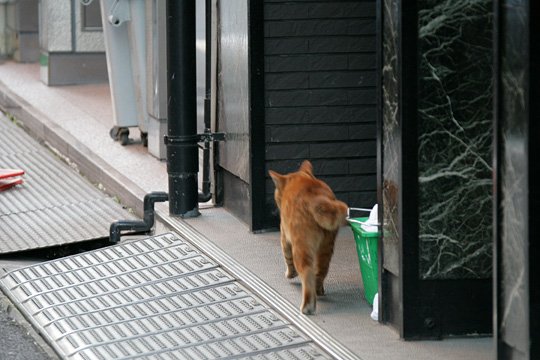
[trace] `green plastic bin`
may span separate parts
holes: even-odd
[[[372,306],[375,295],[378,291],[378,244],[379,232],[368,232],[362,229],[360,222],[365,222],[369,219],[366,217],[348,219],[354,235],[359,262],[364,288],[364,294],[367,301]]]

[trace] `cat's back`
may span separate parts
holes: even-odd
[[[336,199],[332,191],[327,184],[317,178],[300,173],[296,173],[290,179],[286,188],[282,195],[282,203],[291,208],[302,208],[306,206],[306,204],[312,202],[315,197],[322,196],[326,197],[330,199]]]

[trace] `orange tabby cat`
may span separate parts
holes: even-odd
[[[300,307],[303,314],[314,314],[316,307],[316,296],[324,294],[323,282],[328,272],[330,260],[333,254],[334,244],[338,229],[341,225],[345,224],[348,208],[346,204],[338,200],[328,185],[313,175],[311,162],[305,160],[298,171],[284,176],[270,170],[269,173],[276,187],[274,197],[280,212],[281,245],[287,267],[286,278],[293,278],[299,274],[302,284],[303,299]]]

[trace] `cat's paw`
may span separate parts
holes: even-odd
[[[298,274],[296,270],[297,269],[292,268],[288,268],[285,273],[286,278],[291,279],[295,278]]]
[[[315,306],[316,305],[312,304],[301,305],[301,312],[305,315],[311,315],[315,314]]]

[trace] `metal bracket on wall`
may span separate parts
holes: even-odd
[[[110,24],[116,27],[121,26],[125,22],[131,20],[130,9],[128,2],[124,0],[114,0],[109,10],[109,14],[107,18]]]
[[[113,0],[112,4],[109,9],[109,14],[107,18],[110,24],[118,28],[123,23],[131,20],[129,4],[126,0]],[[89,6],[94,0],[79,0],[83,6]]]
[[[178,143],[178,144],[182,143],[197,142],[197,143],[202,142],[226,141],[226,133],[219,133],[205,132],[205,133],[188,136],[164,136],[164,141],[165,145]]]
[[[226,141],[226,135],[227,134],[218,132],[216,133],[208,132],[206,132],[201,134],[197,134],[198,142],[211,142],[222,141]]]
[[[155,202],[161,202],[168,201],[169,198],[167,193],[163,192],[152,192],[145,195],[143,205],[143,209],[144,213],[142,221],[136,220],[119,220],[112,223],[110,227],[110,243],[119,243],[122,230],[129,230],[135,233],[148,233],[152,228],[154,224],[155,214],[154,206]]]
[[[203,179],[202,183],[203,187],[203,191],[198,193],[198,202],[206,202],[212,199],[212,194],[210,190],[209,167],[209,158],[210,143],[218,141],[226,141],[226,133],[213,133],[209,131],[205,131],[204,133],[184,136],[172,136],[164,135],[164,144],[167,146],[176,144],[179,145],[193,145],[197,143],[203,143],[205,145],[199,146],[203,151],[203,159],[204,163],[203,168]]]
[[[226,141],[226,133],[212,133],[210,129],[206,129],[204,133],[196,135],[198,143],[203,143],[200,147],[203,151],[203,175],[202,186],[203,190],[202,193],[199,193],[199,202],[207,202],[212,198],[212,194],[210,190],[210,175],[209,171],[210,165],[210,143],[218,141]],[[207,101],[206,104],[210,104]]]

